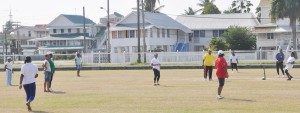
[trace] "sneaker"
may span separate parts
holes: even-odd
[[[291,78],[286,79],[289,80],[291,80]]]
[[[161,84],[156,84],[158,86]]]
[[[155,86],[157,86],[157,84],[152,85]]]
[[[217,95],[217,99],[223,99],[224,97],[220,95]]]

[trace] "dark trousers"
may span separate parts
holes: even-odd
[[[279,67],[281,70],[283,75],[284,75],[283,64],[283,62],[279,62],[277,61],[276,63],[277,73],[279,76]]]
[[[288,78],[292,78],[292,77],[289,73],[287,69],[285,69],[285,72]]]
[[[231,63],[231,66],[232,72],[234,68],[237,70],[238,70],[237,65],[237,63]]]
[[[154,73],[154,81],[157,81],[158,82],[160,78],[160,71],[156,69],[153,69]]]
[[[53,75],[55,74],[51,73],[49,85],[49,88],[51,88],[52,81],[53,79]]]
[[[208,76],[209,74],[209,80],[212,80],[212,76],[213,68],[212,66],[206,66],[206,71],[205,69],[206,72],[205,72],[207,76],[207,71],[208,73],[209,72]]]
[[[34,83],[29,84],[23,85],[24,89],[26,93],[26,102],[29,102],[30,100],[30,102],[34,100],[36,91],[36,84]]]

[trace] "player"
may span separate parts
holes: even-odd
[[[221,96],[221,94],[222,90],[225,83],[225,78],[228,78],[227,65],[227,63],[225,59],[224,58],[224,52],[221,50],[219,50],[218,53],[218,57],[216,61],[215,62],[216,71],[216,75],[218,79],[219,83],[218,92],[217,98],[219,99],[223,99],[225,97]]]
[[[287,75],[288,79],[286,80],[290,80],[294,77],[290,75],[288,71],[290,70],[288,69],[292,69],[295,62],[295,54],[293,51],[290,56],[287,60],[286,62],[285,73]]]
[[[154,57],[151,61],[151,65],[153,69],[154,75],[154,86],[159,86],[160,84],[159,85],[160,73],[160,62],[158,58],[158,54],[156,53],[155,52]]]

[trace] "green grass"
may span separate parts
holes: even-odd
[[[150,70],[132,70],[124,71],[121,70],[81,71],[81,77],[76,77],[76,71],[57,71],[54,77],[53,86],[54,93],[44,93],[42,87],[44,76],[41,71],[37,81],[37,96],[32,105],[33,110],[38,113],[129,113],[295,113],[299,112],[300,105],[299,102],[300,98],[299,94],[300,78],[296,73],[300,73],[300,69],[294,69],[289,72],[293,75],[295,75],[293,81],[288,81],[284,78],[278,78],[275,69],[266,69],[267,81],[262,81],[263,69],[241,69],[239,73],[230,73],[230,78],[226,80],[225,86],[222,95],[226,97],[221,100],[216,99],[218,82],[215,78],[212,82],[202,80],[203,70],[161,70],[161,86],[157,87],[153,86],[152,82],[154,73]],[[25,104],[25,93],[23,89],[19,90],[17,86],[9,87],[5,87],[5,75],[2,71],[0,74],[0,113],[20,113],[27,112]],[[13,84],[18,84],[19,78],[19,72],[15,72],[13,76]]]

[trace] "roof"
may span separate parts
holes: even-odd
[[[21,26],[13,30],[13,31],[17,31],[19,29],[23,28],[34,31],[39,31],[48,32],[47,27],[48,26],[41,26],[37,25],[39,26],[35,25],[37,26]]]
[[[75,50],[82,49],[85,47],[81,46],[49,46],[45,47],[40,47],[37,49],[42,50]]]
[[[39,38],[31,39],[27,41],[40,41],[55,40],[84,40],[84,37],[83,36],[73,37],[74,38],[66,37],[58,37],[46,36],[48,37]],[[91,40],[94,38],[86,37],[86,40]]]
[[[223,29],[228,29],[228,27],[236,25],[236,26],[249,27],[253,27],[258,25],[259,23],[256,18],[252,13],[234,13],[230,14],[210,14],[192,15],[183,15],[177,16],[176,20],[189,28],[193,30],[204,30]]]
[[[145,16],[145,22],[147,22],[154,27],[154,26],[158,28],[164,28],[175,29],[179,29],[185,32],[186,33],[191,33],[192,31],[187,27],[178,22],[165,14],[161,13],[156,13],[144,12]],[[127,23],[123,23],[121,22],[127,18],[132,15],[137,16],[137,12],[135,10],[128,15],[121,21],[115,26],[118,27],[125,27],[125,26],[131,28],[135,28],[138,26],[136,25],[131,25],[137,23],[128,23],[128,25],[126,26]]]
[[[73,23],[76,24],[84,24],[83,21],[83,16],[79,15],[71,15],[63,14],[61,15],[65,17]],[[88,18],[85,18],[85,23],[88,24],[95,24],[93,21]]]

